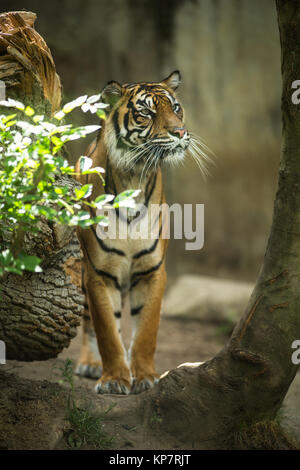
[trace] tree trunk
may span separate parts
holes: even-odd
[[[73,228],[59,226],[42,220],[40,233],[36,236],[26,234],[24,245],[26,251],[42,258],[43,273],[39,274],[26,273],[22,277],[15,275],[7,275],[1,282],[0,307],[0,339],[5,342],[7,359],[28,360],[40,360],[55,357],[63,348],[68,346],[71,339],[76,333],[76,327],[80,322],[80,316],[82,312],[83,297],[77,287],[80,283],[80,252]],[[61,86],[49,48],[33,27],[36,15],[30,12],[13,12],[0,14],[0,79],[6,83],[6,97],[13,98],[31,106],[40,114],[44,114],[48,118],[59,109],[61,101]],[[73,180],[65,177],[60,183],[71,187],[76,184]]]
[[[292,82],[300,78],[300,2],[277,0],[278,19],[282,52],[282,66],[283,84],[282,99],[283,139],[278,188],[275,202],[272,227],[262,268],[246,310],[227,345],[211,360],[201,365],[185,366],[170,371],[148,395],[132,399],[137,414],[146,417],[149,433],[150,417],[156,416],[156,432],[170,434],[177,437],[186,448],[204,449],[227,448],[290,448],[294,445],[288,440],[274,420],[298,368],[291,360],[293,340],[300,340],[300,298],[299,294],[300,278],[300,116],[300,107],[291,102]],[[120,415],[120,421],[126,418]]]
[[[50,51],[44,40],[34,29],[34,24],[36,17],[36,13],[19,11],[0,14],[0,79],[4,81],[6,86],[7,95],[12,98],[18,99],[25,104],[29,104],[37,111],[42,114],[50,115],[54,113],[59,109],[61,101],[61,85],[59,77],[56,72],[55,65]]]
[[[43,268],[43,272],[39,274],[26,273],[22,276],[8,275],[4,280],[0,303],[0,338],[5,341],[7,359],[28,360],[41,360],[55,357],[63,348],[68,346],[70,341],[76,334],[76,328],[79,324],[82,311],[83,297],[79,292],[76,285],[72,283],[73,278],[68,275],[72,269],[79,261],[80,254],[78,249],[77,238],[54,256],[52,252],[51,260]]]

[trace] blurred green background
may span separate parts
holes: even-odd
[[[185,273],[195,273],[253,281],[258,273],[265,249],[271,222],[277,179],[280,150],[281,124],[280,105],[281,93],[280,48],[275,3],[271,0],[56,0],[49,2],[33,0],[1,0],[1,11],[30,10],[38,14],[35,27],[44,38],[51,50],[63,85],[64,102],[81,95],[99,92],[107,81],[159,81],[178,68],[184,78],[178,93],[186,111],[188,128],[203,138],[216,155],[210,176],[204,181],[195,163],[191,159],[185,166],[165,172],[165,182],[168,203],[205,203],[205,245],[201,251],[185,251],[184,240],[170,240],[168,257],[168,272],[171,279]],[[88,141],[72,145],[71,151],[73,162],[84,152]],[[84,122],[85,116],[77,114],[76,123]]]

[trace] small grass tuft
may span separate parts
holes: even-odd
[[[64,366],[59,368],[62,376],[62,382],[68,385],[70,393],[69,393],[67,401],[66,418],[67,423],[64,432],[68,446],[72,448],[91,447],[97,449],[107,449],[111,446],[115,438],[108,436],[104,429],[105,416],[101,416],[95,414],[92,409],[92,404],[88,402],[78,404],[75,395],[75,390],[73,378],[73,365],[71,359],[66,359]],[[114,405],[105,411],[104,415],[106,415],[113,407]]]

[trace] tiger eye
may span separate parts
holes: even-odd
[[[148,117],[151,117],[151,111],[147,108],[142,108],[140,111],[141,114]]]
[[[173,107],[173,109],[175,113],[179,113],[181,109],[181,107],[179,103],[175,103]]]

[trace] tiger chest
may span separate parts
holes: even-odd
[[[109,274],[115,279],[122,290],[126,291],[139,277],[143,277],[149,275],[162,263],[163,253],[163,245],[159,230],[153,230],[153,226],[149,223],[144,221],[144,225],[140,224],[130,225],[126,221],[118,220],[116,231],[104,232],[102,229],[94,230],[93,250],[95,263],[99,269]],[[113,229],[111,223],[109,228]]]

